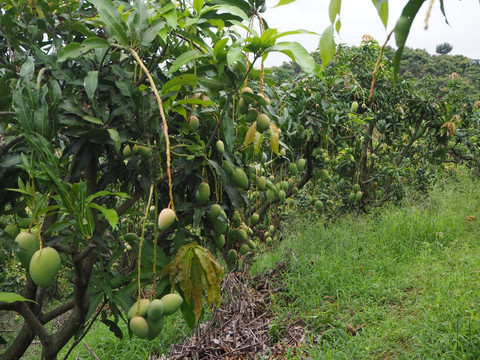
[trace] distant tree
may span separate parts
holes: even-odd
[[[440,55],[445,55],[451,52],[453,48],[454,47],[450,44],[446,42],[439,44],[436,47],[436,53]]]

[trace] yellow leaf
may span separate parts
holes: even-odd
[[[244,146],[247,147],[248,147],[251,142],[253,142],[256,132],[256,122],[253,122],[246,134],[244,142]]]
[[[272,149],[276,155],[279,155],[279,131],[277,127],[271,121],[270,126],[270,141]]]
[[[214,302],[218,307],[221,301],[220,290],[220,282],[223,275],[223,270],[221,266],[210,251],[194,242],[183,246],[178,250],[174,258],[162,271],[164,276],[169,275],[172,288],[174,288],[177,280],[184,295],[185,300],[189,305],[193,300],[193,310],[197,322],[201,315],[203,307],[203,294],[206,289],[207,299],[210,305]]]

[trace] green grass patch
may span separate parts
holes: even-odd
[[[292,220],[284,234],[284,239],[275,251],[260,258],[252,267],[252,273],[257,274],[285,260],[288,265],[278,281],[282,284],[282,292],[271,297],[276,321],[280,324],[301,318],[307,323],[311,336],[302,348],[314,359],[441,359],[480,359],[480,182],[465,174],[455,180],[450,179],[439,181],[427,196],[410,193],[404,204],[381,209],[378,213],[361,216],[351,215],[329,224],[300,217]]]

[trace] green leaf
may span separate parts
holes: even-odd
[[[228,51],[227,54],[227,62],[228,66],[232,65],[235,62],[242,56],[243,46],[231,46]]]
[[[114,333],[114,334],[117,338],[121,340],[123,338],[123,334],[121,330],[117,324],[113,321],[108,319],[101,319],[101,322],[108,326],[109,330]]]
[[[168,73],[172,73],[176,71],[182,66],[195,59],[201,58],[205,56],[197,50],[192,50],[187,52],[183,53],[179,56],[176,59],[171,66]]]
[[[34,123],[35,131],[40,134],[46,138],[50,139],[53,135],[53,130],[49,120],[48,113],[48,103],[45,98],[48,91],[47,85],[43,85],[39,94],[39,100],[37,104],[37,108],[34,114]]]
[[[319,47],[322,60],[322,68],[323,70],[326,66],[335,55],[336,46],[334,40],[334,30],[332,25],[329,25],[322,34],[320,40]]]
[[[393,61],[394,65],[394,72],[396,76],[398,74],[402,55],[409,32],[414,19],[425,0],[410,0],[404,8],[401,15],[396,24],[395,29],[395,38],[397,46],[397,50],[394,57]]]
[[[319,74],[320,70],[314,59],[307,51],[303,46],[298,43],[294,42],[280,42],[275,45],[268,48],[264,51],[267,52],[278,51],[283,53],[288,56],[300,66],[302,70],[308,73],[312,73]],[[332,29],[332,39],[333,37],[333,27]]]
[[[33,79],[35,69],[35,65],[32,59],[33,58],[28,57],[22,65],[20,71],[20,75],[21,79],[27,83]]]
[[[161,91],[162,94],[166,94],[171,91],[176,91],[180,90],[182,85],[186,84],[193,85],[198,81],[198,77],[196,75],[192,74],[184,74],[173,78],[165,83],[162,88]]]
[[[82,54],[83,54],[91,50],[97,49],[108,48],[110,45],[108,41],[102,38],[96,37],[92,37],[88,38],[82,42]]]
[[[92,201],[94,199],[98,197],[109,196],[109,195],[118,196],[124,198],[131,198],[131,196],[126,193],[122,192],[113,192],[106,190],[101,190],[103,191],[99,191],[87,197],[86,202],[88,203]]]
[[[275,7],[282,6],[290,3],[296,1],[294,0],[280,0],[278,4],[273,7]]]
[[[83,115],[83,119],[91,123],[99,125],[103,125],[103,121],[100,119],[89,115],[85,115],[84,117]]]
[[[388,4],[388,0],[372,0],[372,1],[376,8],[379,16],[385,28],[387,27],[388,21],[388,8],[389,10]]]
[[[248,21],[249,19],[247,15],[243,10],[236,6],[222,3],[217,5],[207,7],[206,6],[202,12],[202,15],[210,11],[215,10],[220,10],[226,13],[231,14],[237,16],[241,18],[245,21]]]
[[[204,107],[213,106],[217,105],[216,104],[216,103],[210,100],[206,100],[196,99],[187,98],[173,103],[172,107],[175,107],[180,105],[191,104],[200,105]]]
[[[341,0],[330,0],[329,9],[329,16],[331,24],[334,24],[338,14],[339,15],[340,15],[341,5]]]
[[[144,46],[148,46],[151,42],[155,40],[161,29],[163,29],[165,25],[165,22],[160,19],[157,19],[152,23],[150,27],[149,27],[143,32],[142,36],[141,45]]]
[[[89,209],[90,208],[94,208],[94,209],[98,210],[104,214],[105,218],[109,223],[113,230],[116,226],[118,222],[118,216],[117,212],[113,209],[107,209],[104,207],[95,203],[92,202],[88,204]]]
[[[94,94],[98,84],[98,71],[89,71],[84,79],[84,87],[86,92],[89,99],[93,99]]]
[[[440,8],[443,15],[444,15],[446,24],[449,24],[445,11],[444,4],[444,0],[440,0]]]
[[[26,301],[36,303],[35,301],[28,299],[18,294],[10,292],[0,292],[0,302],[11,303],[19,301]]]
[[[21,89],[13,91],[13,98],[14,110],[17,117],[17,120],[22,130],[27,133],[31,133],[34,131],[33,124],[32,113],[27,101],[24,101]]]
[[[110,35],[118,41],[122,45],[128,46],[129,42],[129,39],[125,30],[127,27],[123,19],[122,13],[120,11],[111,1],[107,0],[92,0],[91,2],[94,4],[98,11],[99,18],[104,22],[106,28]]]
[[[49,141],[40,134],[34,134],[36,135],[28,134],[24,134],[26,140],[28,144],[31,149],[37,151],[37,153],[41,155],[46,163],[51,167],[49,168],[56,167],[58,163],[58,159],[55,154],[55,150],[51,142]]]
[[[115,150],[118,154],[120,152],[121,144],[121,139],[119,134],[117,130],[112,128],[108,128],[107,130],[111,139],[113,142],[115,149]]]
[[[149,25],[148,12],[147,6],[144,1],[135,1],[135,11],[132,22],[133,28],[131,32],[132,37],[138,40],[142,38],[142,35]]]
[[[224,50],[227,43],[229,39],[227,38],[223,38],[216,42],[215,46],[213,48],[213,55],[218,59],[224,55],[226,51]]]
[[[167,23],[172,29],[176,29],[178,23],[177,22],[177,13],[175,9],[173,9],[164,13],[163,12],[163,17],[164,17]]]
[[[194,0],[193,3],[194,10],[195,10],[197,14],[200,14],[202,9],[204,5],[204,0]]]

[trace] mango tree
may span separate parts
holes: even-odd
[[[204,296],[210,304],[221,302],[219,286],[223,271],[217,255],[232,269],[260,243],[255,225],[270,225],[267,213],[271,203],[282,201],[308,180],[311,168],[290,171],[290,184],[285,169],[297,156],[283,156],[282,134],[279,128],[275,107],[263,86],[264,74],[254,67],[273,51],[285,52],[307,72],[319,74],[319,67],[299,44],[282,41],[283,34],[269,28],[260,15],[266,6],[263,1],[196,0],[191,3],[94,0],[55,2],[3,2],[0,23],[1,82],[0,97],[1,125],[0,182],[0,211],[10,219],[0,234],[3,245],[17,256],[28,276],[23,294],[0,293],[0,309],[20,313],[26,321],[1,358],[19,359],[37,335],[42,345],[42,359],[53,359],[74,335],[81,338],[108,303],[110,318],[103,318],[118,337],[123,336],[115,322],[128,320],[132,334],[153,339],[161,330],[164,318],[180,308],[187,323],[193,326],[201,317]],[[67,301],[46,312],[46,290],[55,282],[59,269],[72,285]],[[67,318],[57,330],[47,330],[47,324],[65,313]],[[251,26],[257,21],[260,25],[259,33]]]

